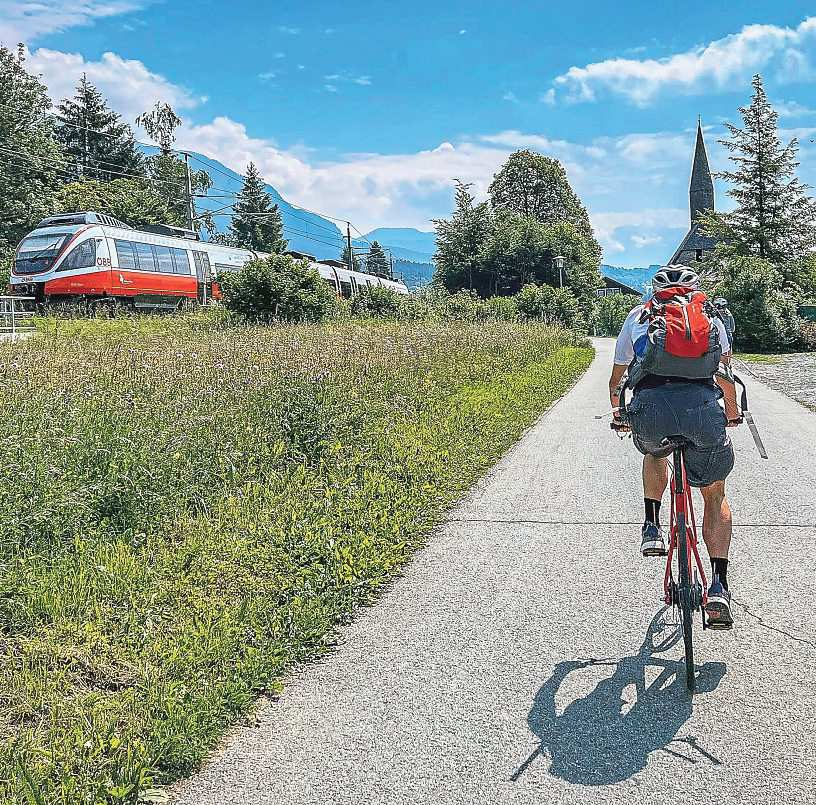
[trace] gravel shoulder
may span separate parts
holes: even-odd
[[[767,385],[785,394],[816,411],[816,353],[794,353],[774,356],[772,360],[753,361],[749,359],[737,359],[739,373],[739,364],[745,366],[752,375]]]
[[[254,726],[237,728],[197,776],[175,786],[172,801],[182,805],[341,803],[662,803],[684,800],[746,804],[816,803],[816,617],[816,464],[808,453],[816,440],[816,415],[749,376],[751,404],[771,457],[761,462],[746,429],[733,431],[738,461],[729,489],[736,523],[731,572],[737,622],[734,632],[699,635],[696,648],[701,692],[691,700],[682,683],[682,647],[659,602],[663,565],[638,558],[642,498],[638,455],[629,441],[618,441],[595,415],[607,410],[606,388],[613,341],[600,338],[595,362],[571,392],[551,409],[452,513],[391,589],[344,630],[338,650],[292,677],[279,699],[262,701]]]

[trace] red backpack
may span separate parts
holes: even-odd
[[[658,291],[644,306],[638,322],[649,321],[645,348],[633,361],[630,367],[628,385],[631,389],[647,375],[652,375],[690,379],[711,379],[717,371],[722,353],[718,330],[715,323],[716,311],[703,292],[679,286]]]

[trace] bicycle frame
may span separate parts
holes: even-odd
[[[672,476],[671,485],[670,542],[664,579],[664,596],[666,604],[670,606],[676,603],[672,595],[672,586],[677,584],[672,571],[672,562],[680,534],[680,527],[684,528],[687,547],[686,555],[688,559],[688,578],[692,578],[695,564],[702,581],[702,602],[703,612],[707,599],[708,582],[698,551],[696,525],[691,490],[686,474],[683,447],[675,447],[673,454]]]

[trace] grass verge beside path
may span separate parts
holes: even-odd
[[[138,325],[71,329],[0,347],[4,460],[0,473],[0,803],[142,803],[160,797],[153,787],[189,772],[261,690],[274,689],[287,666],[316,656],[331,644],[334,629],[398,569],[441,515],[589,365],[593,351],[570,335],[538,325],[510,323],[350,323],[278,328],[208,329],[199,322],[153,332]]]

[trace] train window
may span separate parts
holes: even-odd
[[[92,238],[74,247],[57,270],[61,271],[92,267],[96,267],[96,240]]]
[[[132,243],[128,241],[114,240],[118,259],[118,264],[120,269],[136,269],[137,265]]]
[[[172,254],[169,247],[158,245],[153,245],[153,251],[156,259],[157,269],[159,272],[166,273],[173,273],[174,271]]]
[[[350,298],[352,295],[352,287],[351,283],[347,281],[341,280],[341,294],[343,297]]]
[[[133,245],[136,255],[139,269],[147,271],[156,271],[155,259],[151,245],[146,243],[134,242]]]
[[[173,248],[171,250],[174,262],[175,269],[175,273],[189,275],[191,271],[188,253],[185,249]]]

